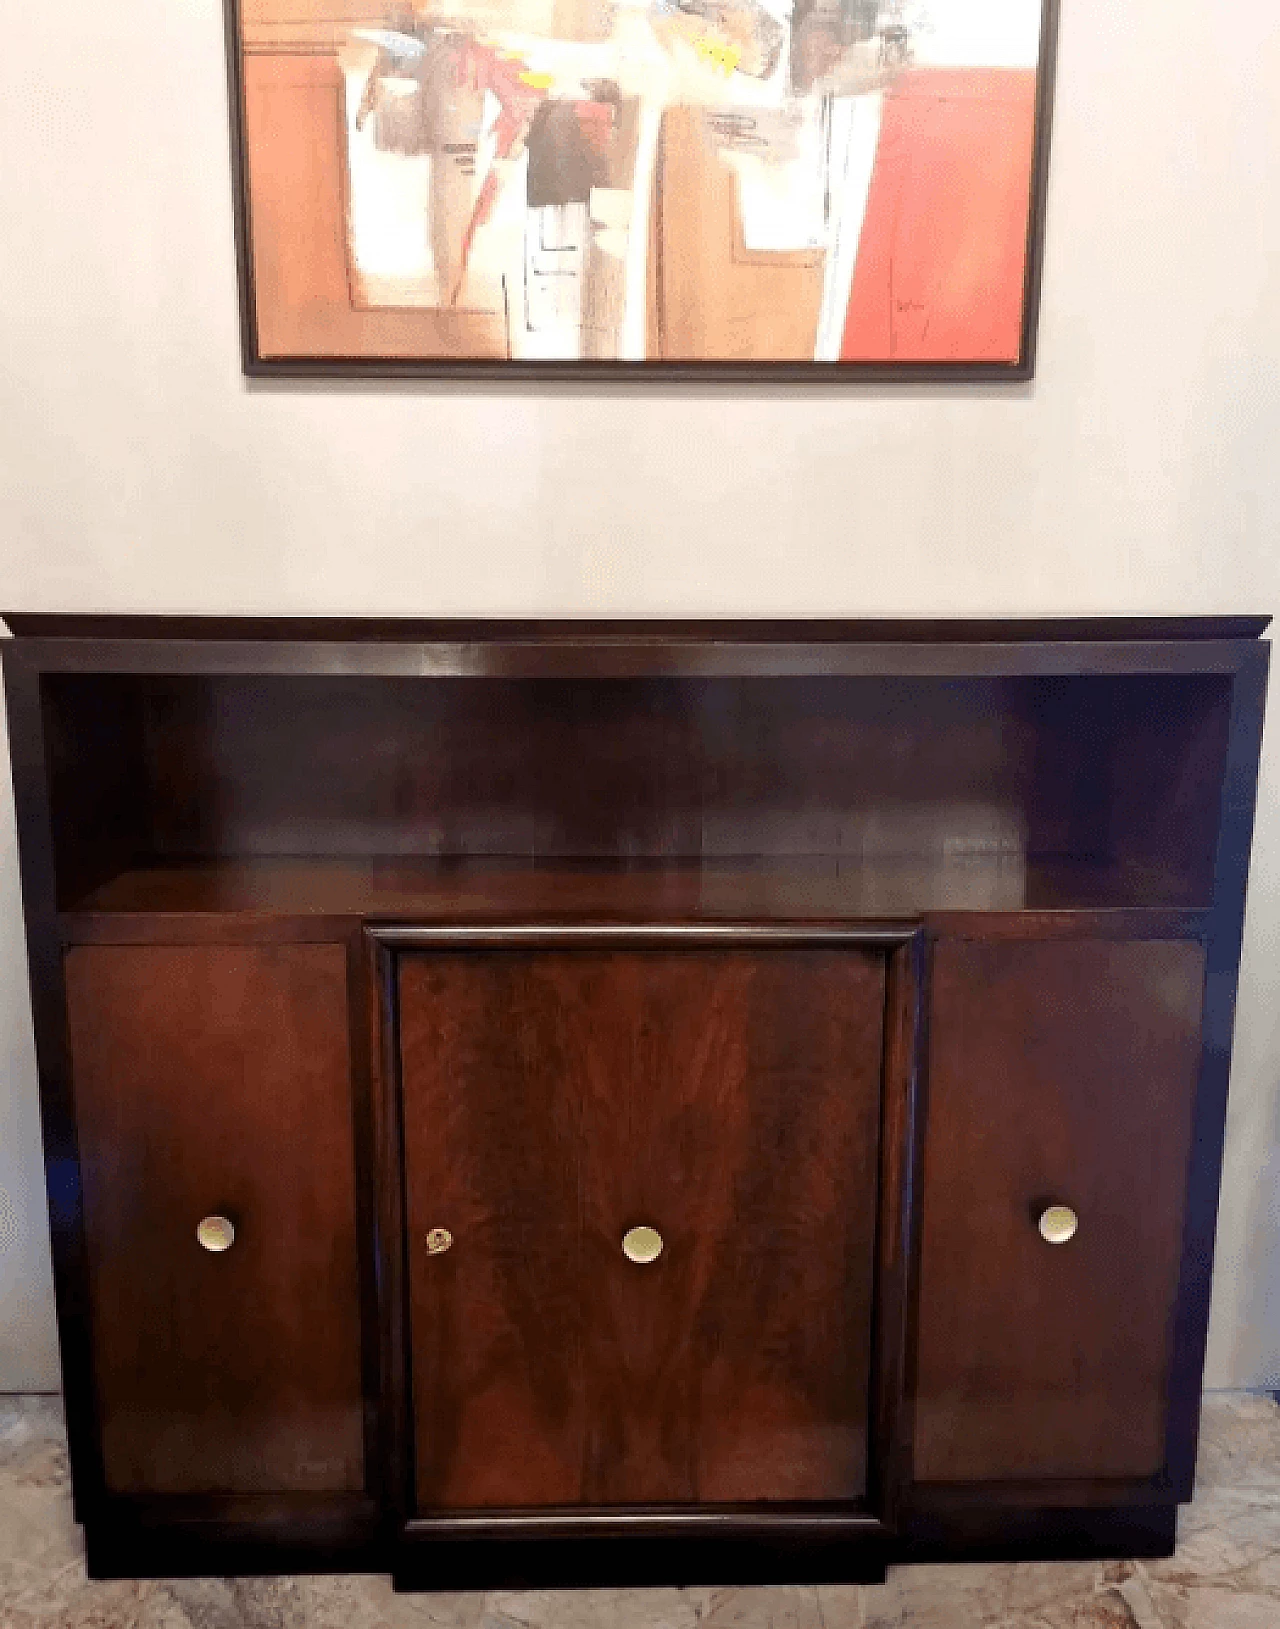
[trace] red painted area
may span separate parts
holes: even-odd
[[[843,361],[1015,361],[1019,354],[1034,128],[1035,72],[1021,69],[922,69],[907,72],[885,99],[881,129],[855,271],[842,350]]]

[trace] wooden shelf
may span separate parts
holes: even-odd
[[[1134,866],[1059,858],[1026,862],[1017,854],[981,853],[955,856],[910,856],[858,862],[845,857],[805,856],[700,861],[687,859],[635,861],[274,857],[150,865],[122,871],[74,901],[65,916],[156,913],[352,917],[392,920],[457,921],[515,918],[671,920],[700,919],[812,920],[898,918],[945,912],[995,912],[1155,908],[1194,909],[1202,905],[1176,875],[1155,876]]]
[[[743,643],[782,640],[792,643],[972,643],[1108,641],[1112,642],[1256,639],[1272,620],[1267,615],[959,618],[746,619],[724,618],[633,619],[629,618],[503,619],[382,617],[235,617],[42,613],[15,611],[0,614],[13,633],[21,638],[74,639],[146,639],[357,642],[408,641],[496,644],[514,640],[573,643],[608,641]]]
[[[836,677],[536,680],[113,672],[51,675],[41,682],[58,902],[95,913],[178,912],[435,919],[502,916],[815,919],[909,917],[931,912],[1198,907],[1212,902],[1231,682],[1212,674],[967,678]],[[960,647],[934,646],[951,662]]]

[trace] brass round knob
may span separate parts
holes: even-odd
[[[427,1253],[433,1255],[441,1254],[450,1249],[454,1241],[450,1231],[442,1227],[435,1227],[428,1231],[426,1238],[426,1245]]]
[[[1079,1220],[1077,1213],[1068,1205],[1056,1204],[1046,1208],[1039,1218],[1038,1226],[1040,1234],[1046,1242],[1055,1245],[1065,1244],[1073,1238],[1078,1230]]]
[[[622,1239],[622,1249],[627,1258],[636,1264],[649,1264],[658,1258],[664,1247],[664,1242],[657,1230],[648,1226],[642,1225],[629,1229]]]
[[[235,1241],[235,1227],[229,1218],[219,1215],[212,1215],[202,1218],[196,1229],[196,1236],[199,1244],[206,1250],[213,1253],[220,1253],[229,1249]]]

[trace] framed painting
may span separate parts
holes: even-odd
[[[857,380],[1026,379],[1033,374],[1057,0],[227,0],[245,367],[251,374],[436,374]]]

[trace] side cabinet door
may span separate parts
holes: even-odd
[[[399,991],[406,1153],[418,1508],[856,1499],[865,1491],[884,994],[884,959],[858,949],[430,951],[402,958]],[[659,1235],[656,1258],[632,1260],[624,1241],[640,1227]],[[650,1255],[657,1241],[642,1234],[631,1252]]]
[[[1154,1477],[1164,1467],[1167,1389],[1198,1068],[1204,959],[1196,942],[940,942],[933,962],[914,1457],[916,1479],[923,1482]],[[1038,1220],[1053,1203],[1075,1211],[1079,1229],[1066,1243],[1045,1242]]]
[[[76,947],[65,958],[90,1288],[93,1351],[107,1487],[119,1493],[215,1493],[358,1490],[364,1485],[359,1325],[345,949],[318,945]],[[224,1216],[234,1223],[234,1242],[221,1253],[202,1248],[196,1229],[205,1216]]]

